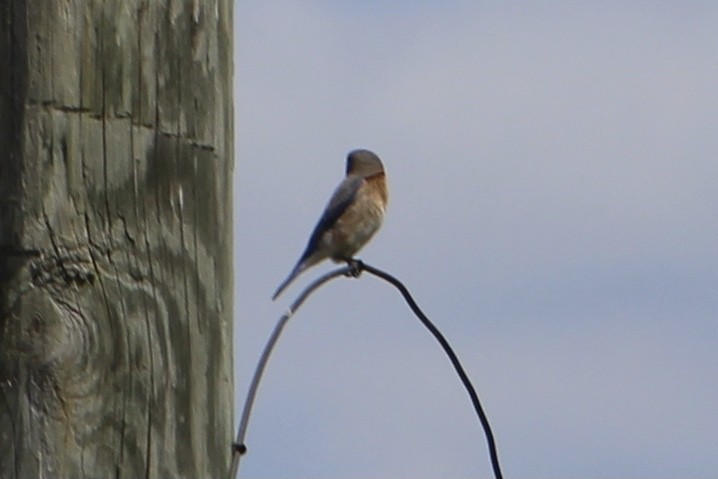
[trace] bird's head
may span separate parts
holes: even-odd
[[[346,174],[364,177],[368,177],[383,173],[385,172],[381,161],[375,153],[365,149],[357,149],[349,153],[347,157],[346,170]]]

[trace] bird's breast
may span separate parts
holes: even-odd
[[[338,220],[334,228],[332,228],[326,240],[331,244],[333,252],[332,257],[338,261],[352,256],[366,244],[381,226],[385,211],[388,197],[384,175],[378,175],[364,180],[352,203]]]

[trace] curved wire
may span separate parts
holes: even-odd
[[[360,263],[359,270],[364,270],[387,281],[396,287],[401,293],[412,310],[422,323],[431,333],[440,344],[446,354],[449,358],[470,397],[472,404],[484,430],[488,446],[492,468],[494,473],[495,479],[502,479],[503,477],[499,461],[497,448],[490,424],[481,404],[477,393],[457,356],[446,339],[438,329],[421,310],[403,283],[389,274],[364,263]]]
[[[482,407],[477,393],[457,356],[444,336],[422,311],[402,282],[391,275],[358,260],[352,259],[347,266],[330,272],[322,276],[309,285],[292,304],[288,310],[280,319],[274,329],[261,355],[250,386],[244,406],[236,439],[232,446],[232,458],[229,479],[235,479],[237,475],[241,456],[247,451],[244,441],[249,419],[261,379],[270,355],[286,324],[291,317],[314,290],[331,279],[342,275],[358,277],[363,270],[390,283],[398,289],[413,312],[439,343],[452,364],[470,397],[473,406],[483,428],[487,441],[491,463],[495,479],[503,479],[495,440],[487,417]]]
[[[248,451],[244,442],[249,420],[256,396],[258,391],[258,387],[273,349],[288,321],[313,291],[326,282],[339,275],[357,275],[356,268],[350,265],[330,272],[322,276],[309,285],[291,305],[276,324],[263,350],[254,373],[245,401],[235,441],[232,445],[232,460],[228,477],[232,479],[236,478],[239,468],[241,456]]]

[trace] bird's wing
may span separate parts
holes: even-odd
[[[351,176],[344,179],[336,189],[329,201],[324,211],[322,216],[315,227],[307,245],[305,252],[299,262],[300,264],[316,250],[318,243],[325,232],[332,227],[353,201],[364,180],[362,177]]]
[[[331,228],[351,204],[363,182],[363,178],[355,176],[351,176],[346,178],[337,188],[334,192],[327,205],[309,240],[304,252],[290,274],[285,280],[277,289],[272,298],[274,301],[281,293],[299,274],[322,258],[312,257],[317,251],[322,235]]]

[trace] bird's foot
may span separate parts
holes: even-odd
[[[359,277],[364,269],[364,263],[359,259],[353,258],[349,258],[345,260],[350,269],[347,273],[347,275],[355,278]]]

